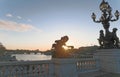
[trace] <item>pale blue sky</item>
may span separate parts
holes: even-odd
[[[45,50],[50,49],[55,40],[60,39],[62,36],[67,35],[69,36],[69,40],[67,44],[70,45],[74,45],[76,49],[77,48],[81,46],[98,45],[97,39],[99,35],[99,30],[103,29],[102,25],[101,24],[97,24],[92,21],[91,16],[92,12],[95,12],[96,15],[98,20],[100,16],[99,4],[100,4],[102,0],[0,0],[0,41],[9,49],[36,49]],[[119,10],[120,12],[120,4],[119,6],[120,0],[105,0],[108,1],[112,8],[113,8],[113,12],[114,14],[115,10]],[[114,27],[117,27],[119,30],[120,21],[120,20],[116,22],[112,22],[110,30]],[[118,36],[120,36],[120,32],[118,29]]]

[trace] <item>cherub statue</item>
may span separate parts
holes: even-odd
[[[105,38],[103,30],[100,30],[100,35],[98,40],[100,45],[100,48],[103,48],[104,46],[104,38]]]
[[[118,48],[119,46],[119,38],[118,38],[116,33],[118,29],[117,28],[113,28],[112,35],[112,40],[115,48]]]

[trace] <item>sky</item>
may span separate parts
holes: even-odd
[[[37,50],[35,49],[44,50],[42,51],[51,49],[51,47],[55,40],[58,40],[63,36],[67,35],[69,38],[67,45],[72,45],[76,48],[83,46],[99,45],[98,44],[97,38],[99,37],[99,30],[103,29],[103,28],[102,24],[98,23],[94,23],[91,18],[91,15],[93,11],[97,16],[97,18],[98,20],[101,15],[101,11],[99,9],[99,4],[103,1],[101,0],[0,0],[0,42],[8,49],[24,49]],[[113,11],[112,10],[113,15],[116,10],[120,10],[120,4],[119,6],[120,0],[105,0],[108,1],[111,6]],[[115,27],[119,29],[120,27],[120,20],[111,23],[110,31]],[[120,36],[120,32],[118,29],[118,33],[117,34],[119,38]]]

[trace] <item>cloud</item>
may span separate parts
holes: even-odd
[[[31,19],[27,19],[28,23],[29,22],[33,21]]]
[[[17,16],[18,19],[22,19],[22,17],[21,16]]]
[[[13,17],[13,15],[9,13],[5,15],[7,16],[5,17]]]
[[[33,30],[38,31],[40,32],[41,30],[36,28],[32,25],[28,24],[19,23],[11,21],[0,20],[0,29],[5,30],[13,31],[20,32],[24,32]]]
[[[33,21],[32,20],[27,18],[25,18],[21,16],[16,16],[12,14],[8,13],[4,16],[15,19],[22,20],[29,22]]]

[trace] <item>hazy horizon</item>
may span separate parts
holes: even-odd
[[[103,28],[102,24],[98,24],[93,22],[91,18],[91,15],[93,11],[97,16],[97,18],[98,20],[101,14],[101,13],[99,9],[99,4],[100,4],[102,0],[0,0],[0,42],[8,49],[28,49],[33,50],[37,49],[42,50],[47,50],[51,49],[51,47],[55,40],[59,39],[63,36],[67,35],[69,38],[67,45],[72,45],[76,48],[83,46],[99,45],[98,44],[97,38],[99,37],[99,30],[103,29]],[[118,10],[120,11],[120,4],[119,6],[120,0],[105,0],[108,1],[111,6],[113,11],[112,10],[113,15],[115,11]],[[111,31],[114,27],[118,28],[118,32],[117,33],[118,37],[120,37],[120,29],[119,31],[120,20],[111,23],[110,30]]]

